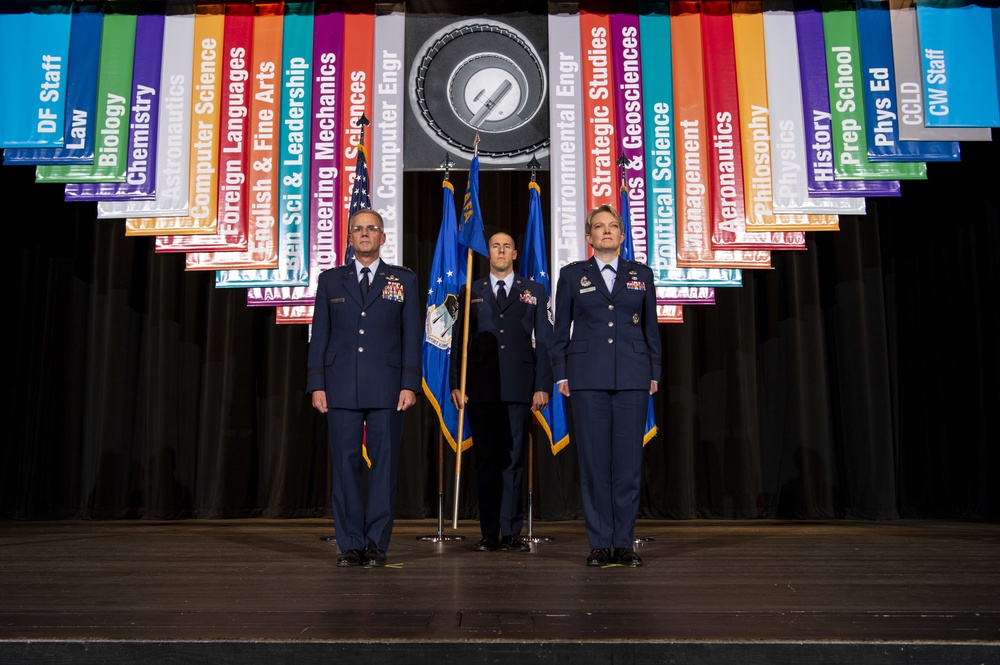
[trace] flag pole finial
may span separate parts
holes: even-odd
[[[480,141],[480,135],[477,130],[473,143],[474,157],[478,157],[478,149]]]
[[[444,180],[448,181],[450,177],[450,169],[457,164],[451,159],[450,154],[446,152],[444,158],[440,164],[440,167],[444,169]]]
[[[623,152],[621,152],[619,158],[616,163],[619,168],[619,187],[621,187],[625,180],[625,170],[628,166],[631,160],[627,160]]]
[[[528,164],[528,168],[530,169],[531,173],[531,182],[536,182],[537,170],[540,168],[541,164],[537,159],[535,155],[533,154],[532,158]]]
[[[357,119],[355,123],[360,129],[360,145],[365,145],[365,127],[370,125],[371,123],[364,113],[362,112],[361,116]]]

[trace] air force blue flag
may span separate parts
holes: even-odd
[[[540,187],[532,181],[529,185],[529,212],[523,247],[519,273],[522,277],[536,281],[544,286],[551,306],[552,301],[549,272],[547,266],[547,254],[540,196]],[[566,410],[565,397],[553,386],[548,406],[543,410],[535,412],[535,416],[549,438],[553,455],[562,450],[569,442],[568,424]]]
[[[469,177],[463,205],[462,220],[458,233],[458,240],[459,244],[480,254],[488,257],[489,253],[484,236],[484,226],[479,203],[479,163],[478,156],[475,156],[471,162]]]
[[[458,435],[458,413],[450,399],[449,375],[450,367],[450,353],[452,334],[461,334],[461,325],[456,325],[459,289],[466,282],[464,263],[459,257],[460,252],[453,186],[446,179],[443,183],[443,209],[441,226],[432,263],[427,300],[424,340],[422,354],[423,386],[425,394],[438,416],[444,437],[455,452]],[[471,430],[466,417],[463,427],[462,451],[472,446],[472,439],[467,435]]]

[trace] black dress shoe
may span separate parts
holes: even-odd
[[[639,555],[631,548],[623,548],[621,549],[616,549],[614,555],[614,562],[621,565],[626,566],[638,567],[643,565],[643,562]]]
[[[364,551],[357,549],[350,549],[341,553],[337,560],[337,567],[352,567],[361,565],[364,555]]]
[[[365,552],[364,561],[364,565],[369,566],[385,566],[387,562],[387,558],[385,552],[373,547],[369,547]]]
[[[593,549],[587,559],[586,566],[603,566],[608,565],[611,561],[611,553],[609,548],[600,548],[598,549]]]
[[[495,551],[501,547],[495,537],[487,536],[482,536],[475,547],[475,551]]]
[[[513,535],[511,536],[503,536],[500,540],[500,549],[506,551],[526,552],[530,551],[530,546],[528,542],[523,539],[518,535]]]

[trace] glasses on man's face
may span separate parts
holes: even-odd
[[[362,226],[358,225],[351,228],[351,232],[354,234],[360,234],[364,231],[366,231],[370,234],[373,235],[382,231],[377,225],[372,225]]]

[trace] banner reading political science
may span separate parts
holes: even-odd
[[[309,222],[309,280],[306,287],[248,290],[248,297],[267,305],[267,298],[278,296],[283,304],[276,309],[276,321],[283,324],[311,322],[314,300],[320,272],[342,264],[342,252],[336,232],[339,212],[339,159],[341,140],[340,104],[344,21],[343,13],[325,5],[317,7],[314,18],[311,132]]]
[[[4,65],[0,73],[0,139],[0,147],[30,147],[51,148],[64,146],[67,64],[69,60],[73,2],[54,2],[44,5],[5,3],[0,9],[0,60]]]
[[[224,21],[222,92],[220,100],[220,121],[224,129],[220,134],[219,148],[216,232],[211,234],[187,235],[178,234],[156,236],[156,252],[199,252],[244,251],[248,248],[246,175],[249,170],[249,108],[252,44],[253,40],[254,6],[250,4],[231,4],[226,7]]]
[[[900,140],[953,141],[990,141],[992,137],[990,128],[925,127],[922,63],[918,34],[916,0],[889,0],[892,49],[897,101],[899,110],[898,125]]]
[[[957,141],[907,141],[900,139],[898,128],[898,111],[891,39],[890,13],[887,0],[857,0],[857,25],[861,59],[868,151],[870,161],[959,161],[960,149]]]
[[[3,164],[8,165],[18,165],[89,163],[94,159],[94,125],[97,106],[97,87],[101,36],[103,21],[102,5],[95,2],[74,2],[70,33],[69,58],[67,69],[64,133],[64,142],[61,147],[45,148],[8,148],[3,151]]]
[[[807,146],[795,18],[793,13],[772,0],[765,0],[763,20],[766,74],[771,133],[773,209],[779,213],[818,213],[865,214],[867,200],[862,196],[811,196],[807,171]],[[832,164],[832,152],[829,157]]]
[[[163,53],[161,59],[158,122],[156,137],[157,150],[156,163],[156,196],[151,200],[113,201],[97,201],[97,219],[138,217],[185,216],[188,210],[188,181],[187,166],[189,162],[192,95],[192,75],[195,16],[193,6],[169,3],[164,14]]]
[[[675,181],[683,184],[677,188],[677,262],[679,267],[694,268],[770,268],[770,250],[715,250],[711,242],[711,208],[709,192],[709,146],[705,100],[701,21],[698,2],[671,2],[670,12],[673,89],[674,93]]]
[[[649,227],[649,266],[653,271],[659,297],[676,296],[676,291],[660,293],[659,289],[710,286],[738,286],[743,282],[740,269],[712,268],[682,268],[677,265],[677,220],[675,163],[673,71],[669,7],[666,2],[654,7],[648,7],[640,17],[641,52],[644,62],[658,62],[659,66],[649,69],[643,79],[643,92],[645,119],[647,194],[645,202]]]
[[[982,6],[963,0],[917,0],[917,16],[923,73],[925,123],[931,127],[1000,127],[1000,98],[998,94],[996,39],[997,9],[992,6]]]
[[[119,183],[68,183],[64,189],[64,200],[69,201],[151,199],[155,197],[155,163],[157,150],[156,131],[158,123],[161,63],[162,53],[164,17],[162,13],[148,11],[156,8],[142,6],[136,20],[135,46],[133,60],[131,103],[127,133],[126,174],[124,181]]]
[[[224,45],[225,27],[224,5],[218,4],[198,4],[194,17],[193,60],[189,75],[198,85],[192,85],[187,174],[188,213],[182,216],[126,217],[126,235],[212,234],[216,232],[218,184],[217,158],[219,149],[220,115],[223,79],[221,62],[223,55],[220,45]]]
[[[551,253],[552,285],[557,284],[560,269],[570,263],[587,258],[588,252],[582,222],[587,214],[584,145],[584,127],[587,118],[583,112],[583,90],[580,16],[576,13],[553,13],[548,15],[549,69],[551,78],[549,111],[552,136],[550,166]]]
[[[838,230],[839,216],[831,214],[775,213],[773,203],[774,197],[772,173],[770,101],[768,95],[768,82],[766,73],[764,25],[761,2],[757,0],[740,0],[733,3],[733,29],[743,162],[743,180],[747,231],[805,231]]]
[[[131,95],[136,22],[136,5],[129,3],[105,5],[101,44],[100,69],[98,77],[98,112],[95,121],[96,132],[95,157],[91,164],[46,165],[36,167],[36,182],[124,182],[126,170],[127,133]]]
[[[854,0],[823,0],[823,21],[829,91],[831,99],[831,119],[833,130],[835,177],[842,179],[887,179],[892,180],[927,179],[926,164],[921,161],[872,162],[868,157],[864,96],[862,86],[860,50],[856,12]]]
[[[711,244],[715,249],[805,249],[805,235],[797,231],[751,233],[747,231],[745,200],[743,185],[743,168],[738,91],[736,75],[732,12],[729,2],[711,1],[701,3],[702,51],[705,67],[705,88],[706,112],[711,143],[709,164],[710,200],[712,225]]]

